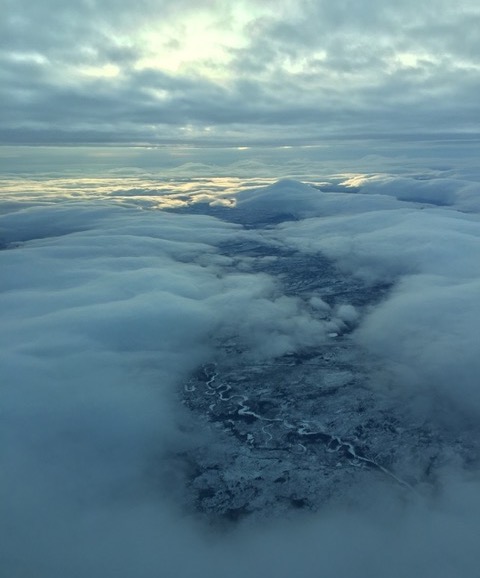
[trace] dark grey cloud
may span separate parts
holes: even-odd
[[[478,94],[480,87],[477,62],[479,10],[473,2],[464,0],[453,8],[445,2],[387,4],[372,0],[361,4],[349,2],[304,2],[257,3],[246,0],[237,5],[238,13],[218,2],[139,2],[134,7],[124,2],[91,2],[65,3],[46,0],[33,6],[26,2],[7,2],[6,17],[0,24],[0,94],[3,105],[0,115],[0,140],[5,144],[16,143],[214,143],[307,143],[352,135],[381,136],[403,133],[415,138],[425,134],[478,132]],[[212,52],[196,58],[195,47],[180,57],[192,64],[175,69],[174,61],[193,38],[214,38],[224,27],[239,39],[237,45],[221,47],[222,40],[214,40]]]

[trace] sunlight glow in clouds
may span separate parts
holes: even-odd
[[[173,73],[194,74],[204,74],[208,77],[212,74],[222,77],[226,75],[226,67],[230,59],[227,48],[240,47],[243,41],[240,35],[230,30],[221,30],[216,26],[213,18],[206,15],[199,15],[179,26],[173,37],[168,38],[168,28],[163,26],[145,33],[141,33],[137,43],[144,46],[144,55],[139,58],[135,66],[137,70],[150,69],[156,69]]]
[[[230,79],[229,65],[236,50],[248,47],[248,37],[246,29],[259,15],[268,11],[267,7],[260,4],[254,4],[250,6],[239,3],[234,6],[208,10],[200,6],[190,14],[183,15],[166,22],[162,19],[139,30],[133,37],[135,44],[139,49],[139,56],[134,68],[138,70],[151,69],[184,75],[192,74],[218,81]]]
[[[426,4],[420,9],[409,0],[393,5],[367,0],[359,10],[349,2],[265,1],[242,0],[235,3],[143,0],[139,6],[123,2],[59,4],[50,0],[32,6],[21,0],[10,4],[11,17],[0,21],[0,94],[3,106],[0,122],[0,142],[32,144],[78,143],[159,144],[165,143],[249,145],[320,144],[326,140],[360,137],[376,138],[399,134],[414,141],[439,132],[444,139],[478,131],[478,61],[477,31],[480,18],[476,4],[468,0],[455,4],[455,10],[443,2],[436,8]],[[193,126],[195,130],[179,133],[184,126]],[[52,35],[52,28],[62,33]]]
[[[399,52],[394,55],[393,62],[398,64],[402,67],[407,68],[419,68],[427,66],[432,66],[439,63],[438,59],[436,59],[433,55],[424,53],[406,52]]]

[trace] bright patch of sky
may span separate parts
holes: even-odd
[[[200,11],[186,20],[181,17],[172,22],[160,21],[139,32],[136,43],[140,50],[140,54],[134,69],[156,69],[173,73],[190,74],[198,74],[220,79],[228,77],[228,65],[232,58],[231,51],[236,48],[240,49],[248,43],[244,33],[244,27],[255,18],[254,13],[258,11],[246,12],[241,5],[233,8],[231,14],[220,14],[210,11]]]

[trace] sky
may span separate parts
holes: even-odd
[[[478,136],[480,78],[479,45],[480,8],[475,0],[436,1],[328,0],[240,0],[236,2],[209,0],[140,0],[134,3],[123,0],[42,0],[33,4],[25,0],[3,0],[0,27],[0,145],[131,145],[234,146],[301,146],[356,139],[389,139],[413,141],[475,140]]]

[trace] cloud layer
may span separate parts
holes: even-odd
[[[49,0],[37,5],[8,1],[0,28],[1,143],[6,144],[112,143],[117,144],[175,143],[246,144],[305,144],[345,138],[400,137],[416,140],[434,135],[441,138],[463,137],[478,134],[478,41],[476,33],[480,16],[476,2],[463,0],[454,7],[445,2],[421,4],[405,0],[393,6],[370,0],[359,7],[345,0],[332,6],[330,2],[258,2],[243,0],[231,7],[219,2],[143,2],[134,6],[124,2],[80,2],[64,4]]]
[[[480,232],[475,171],[444,175],[425,171],[422,178],[395,174],[335,175],[314,187],[287,179],[266,187],[247,181],[169,181],[163,190],[137,197],[131,186],[120,187],[119,180],[85,183],[72,195],[73,184],[68,178],[47,196],[43,182],[38,191],[25,191],[22,178],[2,199],[0,221],[1,408],[2,489],[9,498],[2,502],[0,553],[6,574],[30,577],[158,576],[289,576],[373,577],[378,576],[473,577],[478,574],[477,530],[480,510],[477,455],[465,469],[454,449],[437,473],[435,492],[417,492],[401,499],[386,482],[356,488],[360,504],[335,503],[317,515],[302,515],[273,523],[239,525],[227,532],[217,532],[179,507],[167,454],[193,447],[213,447],[215,442],[180,408],[177,389],[191,370],[215,356],[216,343],[230,340],[254,362],[323,343],[333,324],[359,324],[351,339],[384,371],[372,377],[371,390],[394,400],[400,391],[420,420],[436,419],[452,437],[470,431],[476,437],[480,403],[477,352]],[[393,288],[380,305],[359,312],[346,302],[333,310],[316,294],[308,302],[284,292],[274,276],[256,273],[248,257],[223,251],[222,246],[268,244],[307,255],[328,255],[339,269],[368,283],[391,281]],[[238,212],[251,221],[266,215],[278,224],[249,230],[228,221],[198,213],[202,210],[233,218]],[[190,212],[157,211],[163,197],[180,197],[191,200]],[[236,202],[235,208],[216,207],[219,196]],[[212,202],[210,209],[196,200]]]

